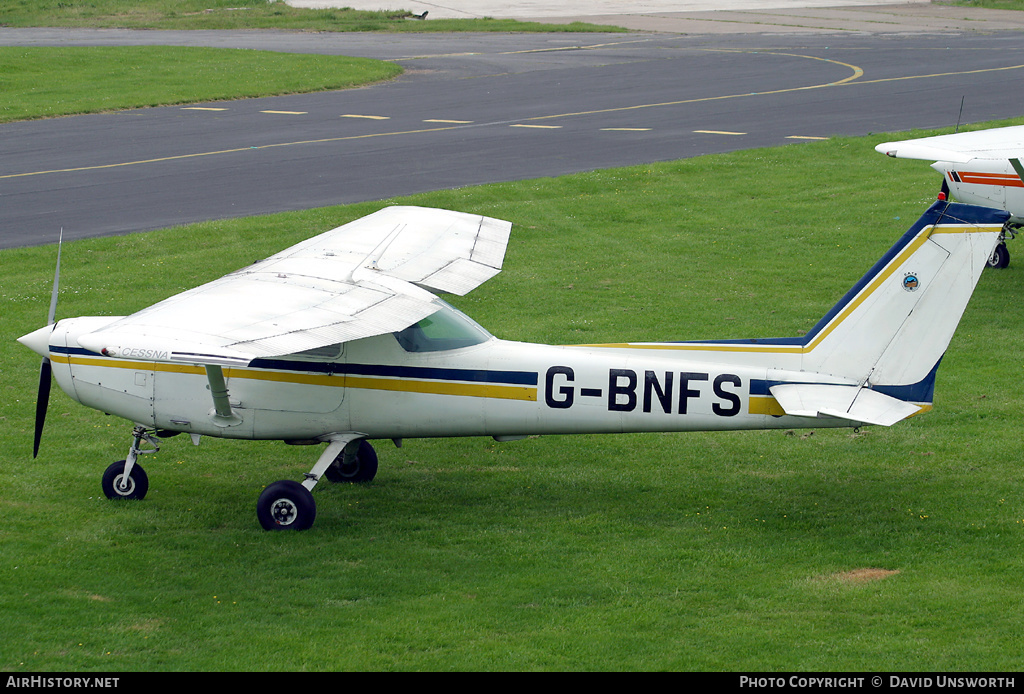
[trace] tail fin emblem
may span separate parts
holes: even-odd
[[[920,285],[918,277],[916,273],[905,273],[903,281],[903,287],[906,291],[911,292],[916,291]]]

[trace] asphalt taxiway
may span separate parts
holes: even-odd
[[[0,125],[0,248],[53,242],[60,227],[69,239],[153,229],[190,222],[387,198],[435,189],[548,176],[830,137],[940,127],[1019,116],[1024,50],[1017,28],[996,31],[907,29],[896,32],[835,31],[708,33],[635,32],[608,34],[421,34],[393,35],[268,32],[189,32],[28,29],[0,29],[0,45],[198,45],[357,55],[395,61],[406,69],[403,76],[387,83],[345,91],[125,111]]]

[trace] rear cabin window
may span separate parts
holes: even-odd
[[[442,300],[440,310],[403,330],[393,334],[406,352],[427,352],[451,350],[470,346],[482,343],[491,338],[491,334],[467,316]]]

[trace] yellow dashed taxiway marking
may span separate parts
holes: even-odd
[[[831,82],[772,90],[758,93],[743,93],[614,107],[589,111],[559,113],[533,117],[525,120],[537,121],[677,106],[694,103],[750,98],[819,89],[877,84],[892,82],[942,78],[951,76],[1013,71],[1024,69],[1023,64],[965,71],[915,75],[861,81],[863,70],[855,66],[814,56],[796,55],[795,57],[824,61],[848,67],[853,73],[847,78]],[[453,124],[439,124],[439,127],[390,132],[275,143],[260,146],[198,152],[155,158],[95,165],[4,174],[0,174],[0,180],[41,175],[98,170],[235,153],[254,149],[275,148],[334,142],[368,138],[404,136],[414,134],[444,131],[461,127],[479,127],[479,125]],[[386,116],[346,114],[342,117],[387,120]],[[212,107],[181,107],[190,110],[228,110]],[[479,124],[482,125],[501,125],[502,123]],[[794,54],[776,53],[781,56]],[[733,50],[725,52],[744,52]]]

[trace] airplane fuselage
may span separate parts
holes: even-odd
[[[1018,223],[1024,222],[1024,182],[1009,160],[976,159],[966,163],[939,161],[932,164],[932,168],[943,174],[947,184],[957,200],[968,204],[985,206],[1008,211],[1011,215],[1011,221]]]
[[[58,322],[49,340],[54,376],[61,387],[82,404],[153,428],[228,438],[311,440],[341,431],[359,432],[372,439],[483,435],[509,438],[539,434],[748,429],[805,426],[850,425],[848,421],[786,416],[767,390],[771,383],[800,382],[800,372],[777,369],[781,354],[773,353],[771,370],[756,357],[738,361],[735,353],[720,361],[701,343],[630,346],[555,346],[505,341],[490,337],[474,345],[441,351],[407,352],[392,333],[285,357],[255,360],[250,366],[223,369],[234,419],[218,418],[211,405],[206,371],[200,366],[151,361],[152,356],[127,349],[114,359],[77,347],[76,333],[95,330],[116,318],[79,318]]]

